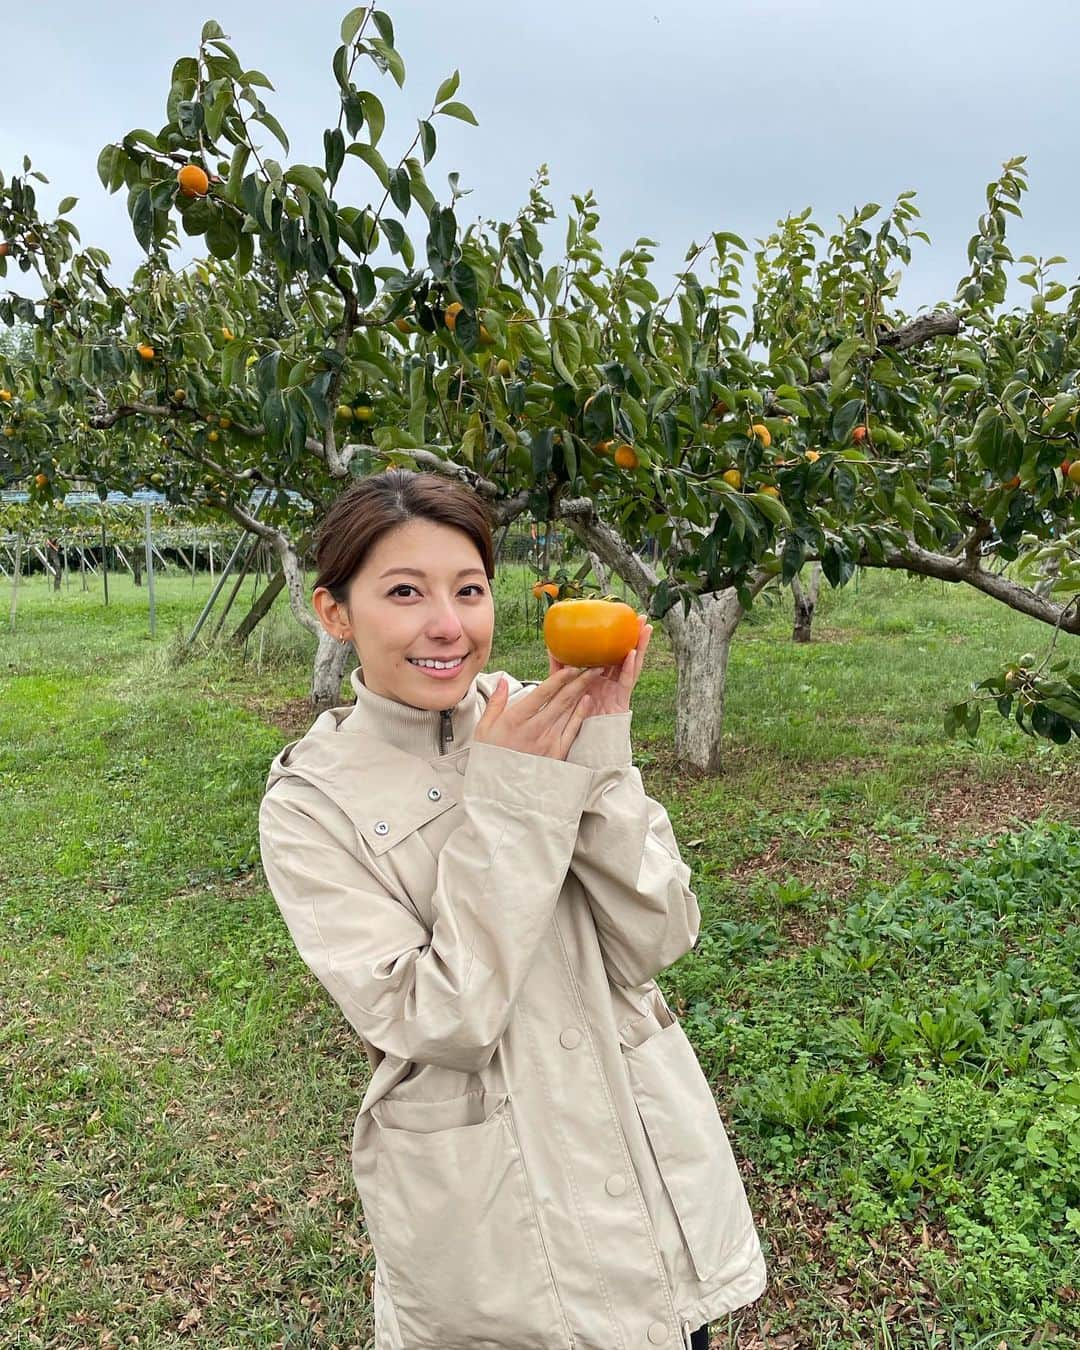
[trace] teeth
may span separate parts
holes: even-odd
[[[449,662],[445,662],[434,660],[421,660],[409,658],[410,663],[419,666],[438,669],[449,669],[459,667],[462,663],[462,659]]]

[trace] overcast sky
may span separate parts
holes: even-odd
[[[1021,7],[998,0],[627,0],[502,0],[387,0],[409,76],[400,94],[387,76],[374,85],[387,107],[386,157],[404,150],[443,76],[461,69],[460,97],[476,111],[479,129],[439,118],[440,147],[427,173],[437,198],[447,198],[446,173],[456,169],[473,192],[459,206],[459,217],[510,218],[525,197],[535,167],[550,165],[553,203],[563,216],[571,192],[594,189],[601,205],[601,235],[610,262],[640,234],[658,240],[654,278],[662,288],[689,245],[713,229],[735,230],[749,242],[768,234],[783,215],[810,206],[824,228],[869,199],[887,205],[911,187],[933,245],[916,247],[900,301],[909,311],[951,299],[990,182],[1006,157],[1026,153],[1030,178],[1023,219],[1010,225],[1012,251],[1068,257],[1061,280],[1076,278],[1080,101],[1076,72],[1080,19],[1076,0],[1033,0]],[[295,160],[321,163],[323,128],[337,123],[336,87],[329,67],[346,3],[206,0],[203,8],[114,0],[37,0],[8,9],[3,24],[4,79],[0,105],[0,171],[20,171],[24,152],[52,179],[42,204],[73,194],[82,238],[109,251],[119,278],[128,278],[139,258],[121,194],[109,197],[94,172],[100,147],[137,126],[160,130],[172,62],[196,49],[203,19],[218,19],[245,65],[263,70],[276,86],[266,100],[291,136]],[[364,204],[368,188],[353,160],[338,201]],[[1010,303],[1027,294],[1013,286]]]

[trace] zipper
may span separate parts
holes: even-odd
[[[682,1330],[685,1350],[693,1350],[691,1332],[689,1323],[684,1321],[682,1324]]]
[[[453,742],[454,738],[452,718],[452,710],[445,709],[440,711],[440,754],[446,754],[446,746],[448,742]]]

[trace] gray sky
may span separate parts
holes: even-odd
[[[387,76],[372,85],[387,106],[386,157],[404,150],[443,76],[461,70],[460,97],[475,110],[480,128],[438,118],[439,152],[427,171],[436,198],[447,199],[446,173],[456,169],[474,193],[460,204],[459,217],[512,217],[542,161],[552,170],[551,196],[561,217],[572,192],[594,188],[601,208],[600,234],[610,262],[640,234],[660,241],[653,279],[663,289],[691,241],[714,229],[734,230],[752,244],[786,214],[810,205],[823,228],[869,199],[887,206],[901,190],[913,187],[932,246],[918,244],[900,299],[908,310],[951,298],[990,181],[1005,158],[1027,153],[1031,189],[1023,198],[1024,219],[1009,224],[1012,251],[1068,257],[1059,277],[1069,283],[1077,276],[1076,221],[1080,212],[1080,95],[1075,72],[1080,16],[1075,0],[1031,0],[1021,9],[1000,0],[595,0],[483,3],[478,0],[387,0],[409,76],[401,93]],[[291,135],[294,159],[321,164],[323,128],[337,123],[336,87],[329,66],[347,3],[206,0],[202,8],[113,0],[41,0],[12,8],[3,22],[4,83],[0,124],[0,170],[20,171],[24,151],[52,182],[41,194],[46,207],[68,193],[80,197],[73,216],[84,240],[110,252],[119,278],[127,278],[139,259],[121,194],[109,197],[94,169],[101,146],[136,127],[160,130],[172,62],[195,51],[203,19],[217,18],[246,66],[261,69],[276,85],[266,101]],[[353,160],[336,196],[342,204],[367,202],[366,171]],[[415,207],[411,232],[423,238]],[[1014,285],[1010,303],[1028,294]]]

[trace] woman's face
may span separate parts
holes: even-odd
[[[383,535],[349,585],[347,611],[336,605],[327,590],[316,591],[313,601],[325,628],[336,637],[350,636],[363,671],[363,683],[372,692],[415,707],[442,710],[459,702],[490,656],[494,624],[493,598],[479,551],[466,532],[424,519],[413,519]],[[462,658],[451,671],[427,670],[414,663],[423,659],[455,661]]]

